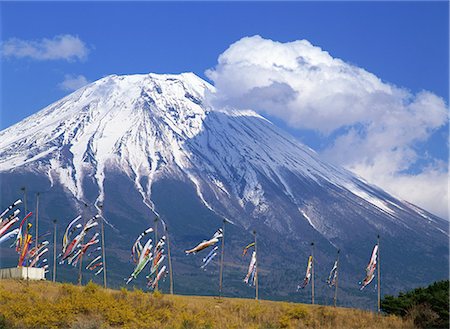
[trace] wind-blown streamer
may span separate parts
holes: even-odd
[[[217,246],[215,247],[209,252],[207,256],[202,259],[203,264],[204,263],[208,261],[207,260],[213,255],[213,253],[217,251],[219,247]]]
[[[99,242],[99,241],[97,238],[99,234],[97,233],[95,233],[93,237],[85,244],[80,246],[80,249],[78,253],[77,251],[77,256],[73,262],[72,265],[75,266],[84,254],[85,254],[89,247]]]
[[[0,244],[11,239],[14,239],[17,235],[19,231],[19,229],[17,228],[9,232],[0,238]]]
[[[89,267],[88,269],[92,271],[99,267],[103,266],[103,262],[100,262],[96,263]]]
[[[216,246],[208,253],[208,255],[202,259],[203,265],[199,268],[207,270],[206,269],[206,266],[213,260],[218,253],[217,251],[219,248],[220,247]]]
[[[370,284],[374,277],[374,274],[376,269],[378,252],[378,245],[377,243],[374,247],[370,261],[366,268],[366,276],[362,282],[360,282],[361,288],[360,286],[360,290],[362,290],[369,284]]]
[[[252,254],[251,261],[250,261],[247,274],[244,279],[244,282],[250,286],[255,285],[256,273],[256,264],[257,258],[256,251],[253,251]]]
[[[27,231],[25,236],[23,239],[23,243],[22,245],[18,263],[18,267],[26,265],[25,263],[25,259],[28,253],[29,247],[31,243],[32,237],[31,235],[27,234],[28,230]],[[29,227],[31,227],[31,224],[29,224]]]
[[[151,251],[153,246],[152,245],[152,239],[149,239],[142,249],[136,266],[134,270],[127,280],[126,283],[127,284],[137,277],[142,270],[144,269],[147,264],[152,258],[153,255]]]
[[[165,244],[166,237],[164,236],[162,236],[158,242],[155,247],[155,254],[159,252]]]
[[[19,221],[19,218],[17,217],[20,212],[20,210],[17,210],[9,216],[5,220],[0,223],[0,237],[4,234],[5,234],[8,229],[12,227],[15,223]],[[29,216],[25,218],[25,219],[29,217]],[[31,217],[31,212],[30,215]]]
[[[80,245],[82,240],[89,230],[98,225],[98,223],[96,220],[101,216],[97,215],[96,215],[87,222],[84,226],[81,232],[68,244],[64,253],[63,254],[61,263],[62,262],[63,262],[73,254],[78,246]]]
[[[201,267],[201,269],[207,270],[206,269],[206,265],[207,267],[209,263],[216,257],[218,253],[216,252],[215,252],[209,256]]]
[[[164,255],[162,255],[158,260],[157,262],[153,264],[151,268],[150,273],[147,277],[147,279],[150,279],[153,274],[157,272],[156,271],[158,268],[162,263],[165,259],[166,256]],[[156,260],[156,258],[153,259]]]
[[[151,286],[153,290],[156,286],[158,282],[161,278],[162,276],[166,274],[166,266],[164,265],[160,270],[158,273],[158,274],[153,281],[151,285]]]
[[[313,257],[311,256],[309,256],[305,277],[302,283],[297,286],[297,291],[300,289],[304,289],[308,284],[310,280],[311,276],[312,266]]]
[[[248,249],[255,246],[255,242],[253,242],[249,244],[245,247],[244,247],[243,251],[242,256],[245,256],[247,253]]]
[[[131,250],[131,258],[134,263],[137,263],[143,248],[142,243],[141,245],[140,241],[143,237],[149,233],[153,232],[153,228],[149,227],[151,228],[149,228],[140,234],[134,243]]]
[[[43,248],[49,244],[49,242],[47,241],[42,241],[37,247],[33,247],[29,252],[29,256],[32,257],[36,256]]]
[[[102,256],[100,255],[98,256],[91,261],[86,267],[86,269],[88,269],[93,265],[99,260],[100,260]]]
[[[337,272],[338,265],[338,261],[336,260],[329,274],[329,276],[326,282],[329,287],[331,287],[335,286],[336,282]]]
[[[221,228],[219,228],[214,234],[212,238],[209,240],[204,240],[192,249],[188,250],[185,251],[186,254],[190,254],[192,253],[194,254],[211,246],[215,244],[219,241],[219,239],[223,237],[223,232]]]
[[[79,215],[69,223],[67,227],[63,236],[62,247],[62,251],[64,254],[66,250],[69,243],[69,239],[71,234],[75,231],[76,228],[81,228],[81,225],[79,224],[72,228],[72,225],[77,221],[81,219],[82,217]]]
[[[16,252],[20,253],[23,245],[24,234],[23,233],[23,226],[25,222],[32,214],[32,212],[30,212],[23,218],[19,226],[19,230],[18,234],[16,238]]]
[[[42,250],[33,258],[33,259],[29,265],[29,267],[33,267],[42,255],[46,253],[50,249],[46,248]]]
[[[21,204],[23,202],[19,199],[5,209],[0,215],[0,224],[3,220],[3,217],[9,212],[17,206]]]

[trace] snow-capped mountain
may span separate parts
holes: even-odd
[[[392,256],[385,255],[386,261],[398,262],[398,258],[405,258],[406,266],[414,254],[421,253],[443,258],[448,248],[448,223],[441,219],[407,202],[399,200],[345,170],[322,161],[316,153],[253,111],[214,108],[208,103],[209,95],[214,93],[214,87],[192,73],[178,75],[160,75],[154,74],[105,77],[82,88],[0,133],[0,171],[3,179],[10,182],[20,175],[40,177],[40,182],[47,181],[49,189],[59,187],[71,203],[84,202],[111,205],[112,216],[122,223],[128,219],[120,216],[131,205],[139,205],[161,213],[175,230],[181,231],[191,223],[175,216],[172,208],[181,203],[190,203],[181,194],[182,188],[170,188],[176,185],[187,186],[190,192],[185,192],[205,209],[219,218],[227,218],[237,227],[248,231],[255,228],[267,235],[267,241],[319,241],[324,245],[324,260],[333,248],[346,249],[359,257],[368,257],[369,249],[361,250],[372,245],[377,233],[384,238],[387,246],[397,249]],[[438,267],[436,277],[445,272],[444,264],[432,264]],[[170,206],[161,199],[170,190]],[[348,258],[348,262],[358,267],[356,259]],[[428,280],[430,276],[424,275],[418,282]],[[209,226],[205,220],[200,226]]]

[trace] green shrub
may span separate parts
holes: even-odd
[[[392,314],[408,318],[412,320],[417,327],[422,328],[449,328],[449,280],[436,282],[425,288],[418,288],[406,293],[400,293],[398,297],[388,295],[384,297],[381,303],[381,307],[384,312],[388,314]]]

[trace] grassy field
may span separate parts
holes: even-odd
[[[76,328],[80,329],[95,328],[219,328],[334,328],[413,328],[412,323],[393,316],[381,316],[361,310],[299,304],[292,303],[229,298],[218,299],[213,297],[166,295],[158,293],[147,293],[140,290],[129,291],[125,289],[117,290],[104,289],[92,283],[82,287],[68,284],[45,282],[30,282],[4,280],[0,282],[0,328]]]

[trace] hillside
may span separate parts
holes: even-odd
[[[413,328],[410,322],[395,316],[381,316],[365,311],[353,309],[337,308],[283,302],[259,301],[248,299],[227,298],[219,299],[212,297],[169,295],[145,293],[141,290],[129,291],[125,289],[117,290],[104,289],[92,283],[82,287],[61,283],[2,280],[0,284],[0,328],[76,328],[80,329],[93,328],[235,328],[409,328]]]

